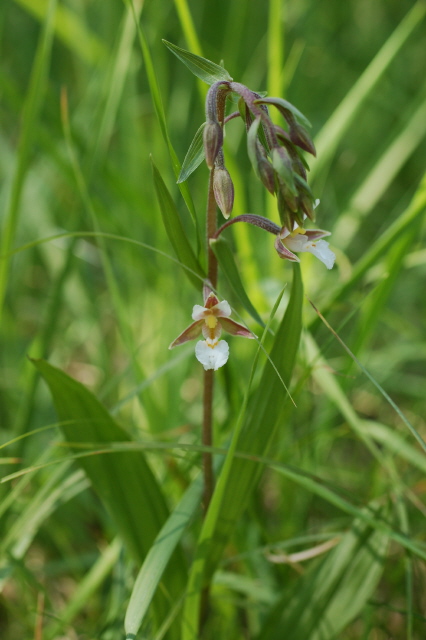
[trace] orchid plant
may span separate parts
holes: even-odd
[[[178,182],[182,182],[194,171],[204,158],[210,171],[207,199],[206,227],[207,247],[207,275],[203,283],[203,305],[195,304],[192,314],[193,321],[170,345],[170,349],[200,337],[195,347],[195,356],[204,368],[204,389],[202,441],[206,448],[212,446],[214,372],[225,364],[229,357],[229,345],[221,337],[223,330],[231,335],[252,339],[256,337],[249,329],[231,319],[231,308],[228,302],[217,298],[218,262],[212,246],[227,228],[236,223],[247,223],[275,235],[275,248],[280,258],[294,262],[300,262],[297,253],[310,252],[329,269],[333,268],[335,256],[324,238],[330,235],[326,230],[305,228],[306,221],[314,221],[316,208],[319,202],[315,199],[307,182],[308,167],[303,153],[316,155],[315,147],[308,133],[310,124],[303,114],[290,103],[278,97],[267,97],[233,80],[224,68],[166,42],[166,46],[196,75],[210,84],[206,99],[206,122],[201,126],[202,137],[197,133],[185,159]],[[231,218],[234,201],[234,188],[231,176],[226,167],[223,146],[225,125],[235,120],[243,120],[247,135],[247,150],[254,172],[268,191],[276,196],[280,225],[261,215],[248,213]],[[211,454],[207,450],[203,455],[204,485],[203,507],[206,514],[213,493],[214,481]],[[275,125],[269,114],[269,108],[276,108],[284,118],[284,126]],[[230,97],[238,101],[238,110],[227,113],[227,104]],[[217,208],[227,221],[218,228],[217,222]]]

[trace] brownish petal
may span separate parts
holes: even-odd
[[[205,320],[197,320],[189,326],[170,344],[169,349],[171,349],[193,339],[197,338],[202,332],[202,326]]]
[[[210,309],[215,306],[219,303],[219,301],[215,294],[211,291],[204,303],[205,308]]]
[[[254,339],[256,336],[244,326],[228,318],[221,318],[220,323],[223,329],[229,334],[247,338]]]
[[[280,258],[285,259],[292,260],[290,261],[300,262],[299,258],[297,256],[284,246],[279,237],[277,237],[275,241],[275,249],[276,249],[278,253]]]
[[[321,238],[326,237],[331,235],[331,232],[318,229],[307,229],[305,234],[307,238],[311,241],[317,240]]]

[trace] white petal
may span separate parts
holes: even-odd
[[[329,243],[322,239],[309,243],[312,246],[307,250],[317,257],[320,261],[324,263],[327,268],[330,269],[333,267],[335,260],[335,255],[333,251],[329,247]]]
[[[213,369],[216,370],[227,362],[229,354],[229,347],[226,341],[222,340],[214,344],[216,346],[209,346],[207,341],[199,341],[196,345],[195,350],[196,358],[203,366],[205,370]]]
[[[192,314],[192,318],[195,320],[200,320],[204,318],[205,317],[205,313],[209,310],[199,305],[194,305]]]
[[[212,309],[216,317],[227,317],[231,316],[231,309],[229,303],[225,300],[223,300],[213,307]]]
[[[329,243],[321,239],[312,241],[311,241],[304,235],[300,234],[294,237],[289,237],[285,238],[284,243],[287,248],[294,252],[309,252],[316,256],[319,260],[323,262],[329,270],[333,267],[335,259],[335,255],[329,248]]]
[[[283,240],[283,244],[292,252],[302,252],[309,251],[308,245],[310,245],[308,238],[302,234],[298,234],[294,236],[287,237]]]

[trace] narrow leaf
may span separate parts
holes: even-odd
[[[211,85],[219,81],[233,81],[226,69],[214,63],[209,60],[189,52],[163,39],[163,42],[171,52],[179,58],[189,69],[196,76],[208,84]]]
[[[198,477],[190,486],[160,531],[145,560],[138,574],[130,599],[125,618],[125,627],[126,637],[133,638],[140,628],[152,599],[172,554],[192,517],[200,504],[203,489],[202,478]]]
[[[197,131],[193,139],[183,162],[177,181],[178,184],[186,181],[191,174],[196,170],[203,160],[205,156],[203,141],[203,132],[206,123],[203,123]]]
[[[112,518],[119,533],[137,562],[142,562],[149,550],[158,532],[168,517],[168,511],[163,493],[146,461],[142,451],[129,452],[116,451],[110,454],[81,457],[79,461]],[[124,430],[118,426],[104,407],[83,385],[43,360],[34,360],[34,364],[49,386],[61,424],[61,430],[73,449],[79,451],[76,443],[88,444],[95,443],[109,445],[114,442],[130,442],[130,438]],[[170,567],[167,579],[169,593],[174,597],[178,597],[182,590],[185,578],[185,570],[183,560],[180,555],[176,555]],[[165,597],[158,593],[155,600],[157,616],[162,619],[167,615],[168,605]]]
[[[164,225],[168,236],[178,258],[182,264],[188,277],[198,290],[205,275],[192,249],[175,205],[171,196],[158,170],[153,162],[152,163],[154,184],[159,204]]]

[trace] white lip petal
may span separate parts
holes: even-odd
[[[226,341],[221,340],[213,346],[209,346],[206,341],[198,341],[195,348],[196,359],[202,364],[205,370],[211,369],[216,370],[227,362],[229,355],[229,347]]]
[[[335,255],[333,251],[329,247],[329,243],[321,239],[314,242],[310,243],[311,247],[307,250],[317,257],[320,261],[324,263],[327,268],[330,269],[333,267],[335,260]]]
[[[286,238],[283,244],[290,250],[296,252],[309,252],[316,256],[329,270],[333,267],[335,260],[335,255],[329,247],[329,243],[321,239],[312,241],[305,235],[300,234],[294,237],[290,237]]]

